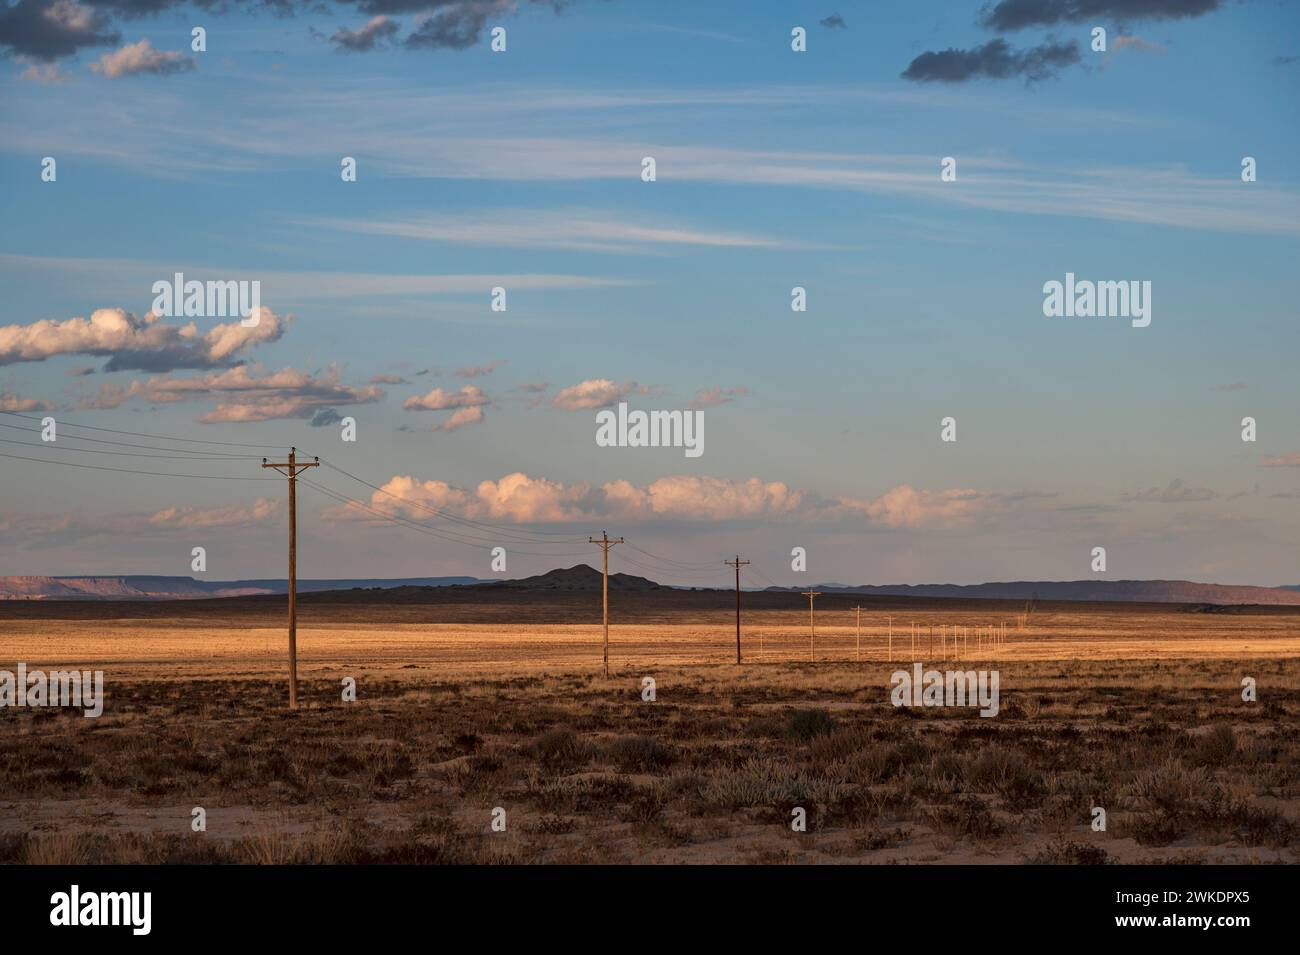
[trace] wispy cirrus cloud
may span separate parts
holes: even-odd
[[[633,222],[604,211],[582,208],[502,209],[466,215],[445,215],[387,220],[352,220],[332,218],[299,218],[294,223],[305,228],[322,228],[358,234],[387,236],[464,245],[550,249],[625,254],[667,249],[675,246],[729,248],[825,248],[803,245],[793,240],[743,233],[704,229],[685,224]]]

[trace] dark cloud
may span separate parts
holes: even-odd
[[[343,417],[334,408],[323,408],[316,411],[308,424],[312,427],[323,427],[335,424],[342,421]]]
[[[1001,0],[982,11],[979,21],[981,25],[1000,32],[1065,23],[1105,20],[1126,22],[1148,20],[1196,18],[1221,7],[1221,0]]]
[[[829,16],[824,18],[819,21],[821,26],[829,29],[836,28],[847,29],[847,24],[839,13],[834,13]]]
[[[500,14],[506,8],[496,0],[470,0],[440,10],[431,15],[406,37],[404,42],[408,49],[466,49],[477,44],[490,17]]]
[[[62,0],[20,0],[16,5],[0,7],[0,46],[20,55],[47,62],[75,54],[80,48],[114,45],[120,41],[122,35],[113,28],[110,18],[105,13]]]
[[[917,82],[941,82],[958,83],[980,78],[1003,78],[1024,77],[1027,83],[1048,79],[1061,68],[1080,62],[1080,52],[1076,42],[1063,43],[1051,41],[1023,51],[1014,49],[1000,38],[970,49],[949,48],[943,51],[924,53],[914,59],[901,76],[905,79]]]
[[[330,39],[341,52],[364,52],[374,50],[376,47],[393,41],[400,30],[400,24],[386,15],[377,15],[363,26],[355,30],[340,27]]]
[[[1273,64],[1280,66],[1292,65],[1300,60],[1300,57],[1293,55],[1278,55],[1273,60]]]

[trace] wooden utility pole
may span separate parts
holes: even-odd
[[[724,564],[735,568],[736,576],[736,663],[741,664],[741,641],[740,618],[741,603],[740,592],[740,567],[752,563],[748,560],[742,561],[737,554],[734,561],[723,560]]]
[[[856,606],[851,609],[855,609],[857,615],[856,626],[856,639],[855,660],[860,660],[861,628],[861,612],[863,608]]]
[[[608,619],[608,555],[610,547],[624,542],[623,538],[610,539],[605,531],[602,531],[602,539],[589,538],[589,542],[602,545],[603,561],[602,573],[603,577],[602,594],[604,639],[603,646],[603,673],[605,678],[609,678],[609,642]]]
[[[274,469],[288,478],[289,505],[288,609],[289,665],[289,705],[291,709],[297,707],[296,638],[296,479],[299,473],[307,468],[320,466],[318,456],[311,462],[301,463],[296,460],[296,448],[291,448],[287,462],[271,463],[264,457],[262,467]]]
[[[810,662],[813,662],[813,643],[815,635],[815,624],[813,614],[814,599],[822,593],[810,591],[801,593],[810,599]]]

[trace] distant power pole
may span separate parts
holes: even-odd
[[[810,602],[810,662],[813,662],[813,642],[815,635],[815,624],[813,614],[814,600],[816,596],[821,596],[820,592],[808,591],[801,594],[808,597]]]
[[[857,612],[857,625],[856,629],[857,633],[857,640],[855,654],[855,659],[860,660],[861,626],[861,611],[864,609],[859,606],[855,606],[853,609]]]
[[[608,555],[610,547],[624,542],[623,538],[610,539],[605,531],[602,531],[602,539],[589,538],[589,543],[602,545],[603,561],[602,573],[603,577],[602,593],[604,638],[603,649],[603,674],[606,679],[609,675],[608,591]]]
[[[287,462],[270,464],[265,457],[261,467],[274,469],[288,478],[289,501],[289,555],[288,588],[289,668],[290,677],[289,688],[289,708],[297,708],[296,639],[296,479],[299,473],[307,468],[319,466],[319,458],[303,464],[296,461],[296,448],[291,448]]]
[[[735,560],[731,561],[723,560],[724,564],[734,567],[736,572],[736,661],[739,665],[741,661],[740,600],[740,567],[752,563],[748,560],[742,561],[737,554]]]

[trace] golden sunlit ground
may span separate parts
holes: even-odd
[[[55,710],[11,709],[0,713],[0,857],[9,861],[914,862],[1297,861],[1300,814],[1300,615],[1106,609],[1034,613],[1023,631],[1012,614],[934,609],[864,613],[860,661],[852,612],[819,613],[811,665],[806,603],[803,610],[757,610],[745,616],[745,665],[736,667],[732,618],[722,610],[693,611],[611,628],[611,679],[600,677],[600,625],[386,622],[382,605],[331,624],[329,608],[306,608],[298,639],[303,706],[293,714],[285,709],[285,631],[276,612],[223,620],[207,611],[134,620],[4,619],[1,666],[102,668],[108,693],[102,718]],[[958,708],[900,709],[889,704],[890,673],[914,660],[949,668],[952,626],[969,628],[960,650],[962,667],[1000,672],[1001,712],[991,720]],[[1006,642],[984,643],[983,629],[1006,623]],[[207,810],[207,833],[190,831],[194,806]],[[1094,805],[1108,811],[1106,832],[1089,828]],[[807,811],[808,832],[790,831],[791,810]],[[1258,681],[1258,702],[1241,700],[1244,677]],[[345,677],[357,680],[357,702],[341,700]],[[489,828],[496,807],[506,810],[506,832]],[[653,703],[641,698],[646,676],[657,684]]]

